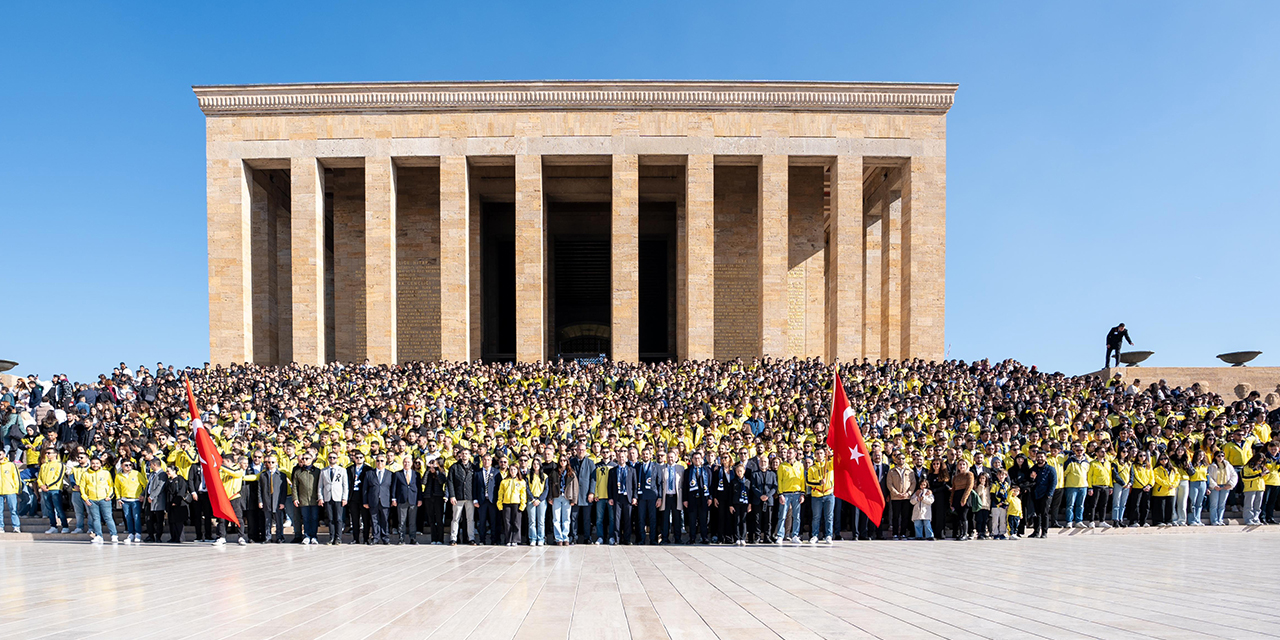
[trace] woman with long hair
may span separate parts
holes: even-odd
[[[944,461],[939,455],[931,460],[927,476],[928,483],[933,489],[933,503],[938,506],[931,509],[931,526],[933,539],[940,540],[944,538],[944,530],[946,526],[950,500],[950,493],[951,475]]]
[[[1238,475],[1234,467],[1228,463],[1224,452],[1216,449],[1206,473],[1206,489],[1208,495],[1210,526],[1225,526],[1224,515],[1227,502],[1230,492],[1238,482]]]
[[[956,462],[956,470],[951,480],[951,508],[955,514],[955,540],[970,540],[970,525],[974,514],[969,507],[969,498],[974,489],[975,484],[973,475],[969,470],[969,463],[962,458]]]
[[[1188,504],[1185,522],[1189,526],[1203,526],[1202,516],[1207,484],[1207,476],[1209,464],[1208,457],[1203,449],[1196,449],[1187,468],[1188,480]]]
[[[1169,458],[1178,472],[1178,481],[1174,495],[1174,511],[1171,524],[1175,526],[1185,526],[1187,519],[1187,508],[1189,496],[1189,484],[1191,457],[1185,445],[1180,443],[1174,448],[1174,452]]]
[[[1149,454],[1145,451],[1139,450],[1132,468],[1133,477],[1132,488],[1128,505],[1130,522],[1136,526],[1149,527],[1148,518],[1150,513],[1152,492],[1154,484],[1154,472],[1151,465]]]
[[[1154,484],[1152,491],[1152,498],[1154,505],[1154,519],[1159,526],[1168,526],[1172,525],[1174,500],[1181,473],[1168,455],[1161,455],[1153,474]]]

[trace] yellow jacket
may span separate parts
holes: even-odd
[[[1088,480],[1091,464],[1087,457],[1082,456],[1073,461],[1063,460],[1059,473],[1063,476],[1060,482],[1064,488],[1081,488],[1089,486]]]
[[[1008,501],[1007,514],[1010,517],[1023,517],[1023,511],[1021,501],[1021,497],[1012,497],[1011,495]]]
[[[48,489],[46,490],[59,491],[62,489],[62,484],[65,473],[65,467],[63,463],[57,460],[43,463],[39,468],[38,478],[38,483]]]
[[[1094,459],[1090,465],[1089,474],[1089,486],[1094,487],[1110,487],[1112,483],[1112,476],[1111,472],[1112,464],[1110,460],[1105,456],[1101,456]]]
[[[806,471],[806,484],[812,497],[824,497],[832,494],[834,486],[834,475],[831,461],[827,461],[821,464],[810,465]]]
[[[223,466],[219,468],[220,478],[226,492],[228,499],[234,499],[239,496],[242,490],[243,481],[245,474],[243,470],[237,469],[233,470]]]
[[[1154,485],[1154,474],[1153,469],[1149,466],[1136,464],[1132,467],[1133,471],[1133,489],[1140,491],[1145,487],[1149,485]]]
[[[113,482],[110,472],[105,469],[100,469],[96,472],[86,468],[79,476],[79,484],[83,499],[87,501],[110,499],[113,495],[112,486]]]
[[[1152,496],[1157,497],[1173,496],[1180,481],[1180,473],[1177,468],[1170,469],[1160,466],[1154,469],[1154,480],[1152,492]]]
[[[1265,485],[1264,476],[1266,472],[1266,468],[1256,468],[1252,466],[1245,466],[1242,470],[1240,476],[1243,483],[1243,491],[1247,492],[1264,491]]]
[[[6,461],[0,464],[0,495],[14,495],[20,492],[20,483],[16,464],[11,461]]]
[[[127,473],[122,472],[117,474],[113,484],[116,496],[121,499],[140,499],[145,488],[145,479],[140,472],[135,469]]]
[[[506,505],[513,504],[518,506],[520,510],[524,511],[527,500],[527,491],[525,481],[517,478],[512,477],[502,480],[500,485],[498,494],[497,507],[500,511]]]
[[[804,471],[802,463],[798,462],[780,464],[777,474],[778,478],[778,491],[783,493],[804,491]]]

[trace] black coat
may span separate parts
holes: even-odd
[[[422,480],[421,475],[411,469],[404,469],[393,473],[392,490],[392,498],[401,506],[415,506],[419,499],[420,487]]]
[[[472,501],[476,471],[473,464],[469,462],[465,464],[456,461],[448,470],[445,485],[445,497],[463,501]]]
[[[174,477],[166,478],[163,491],[163,495],[166,507],[184,507],[191,499],[191,491],[189,483],[185,478],[175,475]]]

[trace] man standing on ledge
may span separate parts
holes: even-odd
[[[1128,341],[1129,345],[1134,345],[1123,322],[1109,330],[1106,339],[1106,359],[1104,364],[1104,368],[1110,367],[1112,353],[1114,352],[1115,356],[1115,363],[1117,367],[1120,365],[1120,353],[1122,341]]]

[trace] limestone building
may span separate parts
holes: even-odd
[[[944,356],[946,119],[957,85],[884,83],[575,81],[200,86],[193,88],[206,118],[210,347],[214,363],[516,359],[524,361],[602,352],[617,360],[784,357],[940,359]]]

